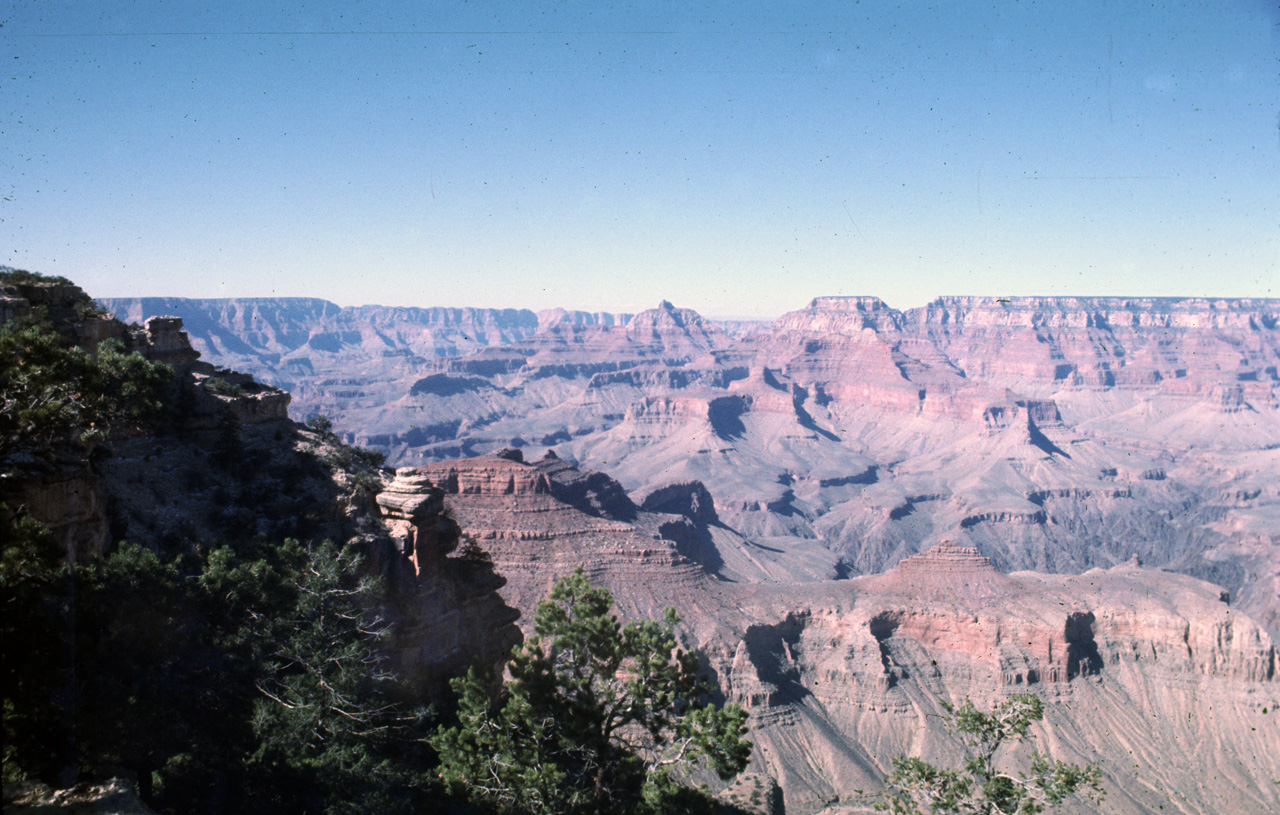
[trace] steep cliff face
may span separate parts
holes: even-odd
[[[907,320],[971,375],[1026,392],[1061,385],[1088,388],[1131,388],[1156,387],[1168,392],[1201,394],[1219,383],[1236,381],[1258,383],[1250,388],[1253,398],[1266,401],[1273,386],[1276,351],[1274,331],[1280,311],[1275,300],[1220,300],[1168,298],[1009,298],[1005,299],[949,297],[906,313]],[[1015,353],[992,355],[993,344],[1011,348]]]
[[[89,446],[68,443],[56,459],[14,453],[0,472],[0,496],[15,511],[28,514],[50,527],[72,561],[101,554],[121,540],[145,543],[169,554],[233,540],[334,539],[362,548],[388,581],[395,636],[392,652],[414,695],[429,701],[446,691],[447,680],[474,664],[498,665],[521,635],[513,623],[519,613],[504,604],[496,590],[502,583],[489,566],[449,557],[457,542],[457,526],[443,514],[439,493],[407,496],[393,489],[376,504],[372,497],[384,487],[378,470],[334,437],[288,420],[289,393],[257,382],[251,375],[219,368],[201,360],[178,317],[148,317],[143,327],[131,327],[84,307],[93,303],[74,285],[39,280],[4,287],[4,313],[16,317],[42,310],[68,343],[92,349],[109,338],[175,370],[172,416],[160,431],[116,433],[91,456]],[[278,315],[272,322],[227,304],[225,315],[260,326],[260,342],[287,342],[299,333]],[[321,301],[301,301],[302,319],[329,311]]]
[[[507,581],[500,591],[509,604],[525,613],[520,625],[531,627],[535,606],[557,580],[582,566],[596,583],[613,588],[624,611],[631,616],[659,616],[664,606],[660,598],[681,593],[675,587],[703,580],[707,574],[662,533],[661,525],[672,520],[671,516],[640,513],[617,482],[600,473],[583,473],[553,456],[528,464],[517,454],[452,461],[399,470],[390,490],[443,495],[443,502],[466,536],[472,537],[492,559],[496,571]]]
[[[1271,719],[1280,696],[1275,645],[1256,623],[1234,611],[1212,584],[1129,565],[1083,575],[1001,574],[972,549],[945,546],[906,560],[890,573],[833,584],[735,589],[724,628],[698,632],[727,694],[751,709],[758,771],[778,780],[789,812],[864,812],[891,757],[902,752],[952,764],[960,759],[956,744],[941,727],[938,700],[957,702],[969,697],[986,706],[1011,693],[1031,690],[1046,699],[1046,719],[1037,730],[1040,746],[1056,759],[1101,762],[1106,776],[1108,812],[1264,812],[1280,805],[1274,785],[1280,734]]]
[[[498,592],[507,582],[489,564],[465,554],[455,557],[460,530],[454,520],[444,512],[443,492],[430,484],[421,474],[402,470],[376,497],[385,522],[390,530],[394,555],[389,565],[401,615],[394,630],[394,650],[399,672],[431,699],[446,691],[448,678],[457,676],[473,665],[486,666],[497,677],[510,651],[522,638],[515,624],[520,612],[505,604]],[[412,575],[404,566],[412,565]]]

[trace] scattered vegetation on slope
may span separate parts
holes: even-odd
[[[1035,815],[1060,804],[1079,791],[1098,804],[1103,798],[1100,767],[1094,764],[1082,766],[1049,759],[1033,752],[1028,770],[1015,775],[997,768],[996,757],[1003,744],[1025,740],[1031,725],[1043,717],[1043,701],[1035,694],[1020,694],[1001,703],[990,712],[979,711],[968,698],[960,707],[941,703],[949,715],[948,728],[960,736],[970,755],[962,770],[944,769],[914,757],[900,756],[893,760],[893,772],[885,779],[886,791],[876,808],[894,815],[949,815]]]

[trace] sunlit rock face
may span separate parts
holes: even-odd
[[[972,698],[986,707],[1014,692],[1036,692],[1048,701],[1045,722],[1034,730],[1042,749],[1056,759],[1103,764],[1109,794],[1108,811],[1137,814],[1177,806],[1188,812],[1267,811],[1280,803],[1270,779],[1280,770],[1280,729],[1259,727],[1280,702],[1275,645],[1258,624],[1232,607],[1220,586],[1130,563],[1077,575],[1002,572],[976,548],[945,543],[904,560],[888,572],[850,579],[795,581],[809,555],[799,547],[782,553],[735,536],[703,508],[701,485],[673,484],[636,504],[612,506],[597,496],[613,493],[602,479],[593,499],[553,485],[608,477],[581,473],[554,458],[528,463],[507,450],[503,456],[444,462],[412,469],[412,477],[441,484],[448,512],[490,553],[498,572],[509,579],[503,596],[530,621],[537,601],[553,580],[581,565],[596,584],[611,588],[623,618],[652,617],[667,604],[682,611],[681,641],[698,651],[725,696],[749,709],[755,753],[742,784],[775,790],[786,813],[866,811],[893,756],[903,752],[953,764],[961,760],[958,744],[943,728],[940,703]],[[745,572],[744,556],[778,559],[774,574]],[[1185,766],[1204,767],[1205,773],[1187,776]]]
[[[410,477],[430,482],[443,494],[444,504],[465,535],[473,539],[490,556],[506,583],[500,590],[507,603],[525,612],[519,624],[528,629],[533,622],[533,610],[555,581],[581,567],[596,581],[617,590],[622,607],[632,615],[660,615],[664,605],[659,598],[681,593],[675,588],[704,580],[705,573],[694,560],[698,552],[684,551],[672,528],[684,520],[674,515],[640,512],[618,483],[602,473],[583,473],[552,455],[528,464],[515,454],[443,462],[399,471],[397,481]]]
[[[1045,721],[1034,730],[1040,749],[1061,760],[1101,762],[1107,777],[1108,811],[1266,812],[1280,804],[1270,780],[1279,768],[1280,729],[1272,721],[1279,696],[1276,647],[1259,625],[1231,608],[1214,585],[1129,564],[1070,577],[1028,573],[1001,574],[972,549],[942,545],[881,575],[807,586],[732,587],[717,627],[702,638],[726,693],[751,710],[757,752],[753,769],[779,781],[789,812],[858,812],[870,805],[877,779],[899,752],[954,765],[962,759],[957,744],[941,726],[940,700],[958,703],[967,697],[986,707],[1015,692],[1036,692],[1047,701]]]
[[[603,470],[639,500],[671,484],[700,482],[711,497],[724,530],[770,547],[808,551],[815,542],[838,559],[841,574],[874,574],[947,538],[980,549],[999,569],[1077,573],[1131,559],[1220,582],[1236,599],[1236,605],[1280,635],[1280,405],[1280,299],[948,297],[902,312],[873,297],[820,297],[769,324],[718,323],[666,302],[635,316],[553,310],[541,313],[474,309],[345,308],[312,300],[107,301],[130,320],[161,313],[181,315],[196,347],[213,361],[229,360],[292,392],[295,416],[325,413],[351,441],[384,450],[393,464],[411,466],[520,448],[532,462],[548,450],[585,470]],[[825,574],[812,557],[793,577]],[[738,566],[757,575],[752,552],[745,550]],[[770,558],[764,573],[797,561]]]

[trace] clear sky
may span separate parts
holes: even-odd
[[[868,293],[903,309],[942,294],[1100,294],[1280,296],[1280,13],[1274,0],[1169,3],[1069,2],[614,3],[388,2],[321,3],[102,1],[7,0],[0,10],[0,263],[70,277],[96,296],[319,296],[342,304],[453,305],[634,311],[666,299],[711,315],[775,316],[819,295]]]

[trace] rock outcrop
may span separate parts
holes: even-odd
[[[84,783],[58,791],[38,782],[24,782],[6,783],[4,787],[4,812],[13,815],[155,815],[154,811],[139,799],[133,785],[124,779],[115,778],[100,784]]]
[[[464,534],[473,539],[491,557],[496,571],[507,581],[500,591],[509,604],[525,613],[520,625],[531,626],[536,605],[557,580],[581,566],[598,583],[614,589],[621,605],[631,616],[660,616],[663,606],[657,598],[680,592],[671,586],[687,585],[705,578],[706,573],[658,530],[670,516],[640,513],[619,485],[603,473],[584,473],[552,456],[530,464],[515,457],[492,456],[400,469],[392,486],[415,484],[421,495],[443,493],[444,503]]]
[[[447,681],[473,665],[484,665],[496,676],[501,675],[501,665],[522,636],[515,624],[520,612],[505,604],[497,592],[507,583],[486,563],[455,555],[461,529],[445,511],[443,492],[433,486],[425,476],[412,470],[401,470],[376,498],[390,532],[396,555],[387,566],[401,615],[395,623],[393,649],[400,674],[426,698],[437,698],[447,690]],[[396,567],[406,562],[412,565],[412,574]]]
[[[445,514],[441,492],[413,480],[383,484],[377,469],[330,434],[288,421],[289,393],[257,382],[252,375],[216,367],[199,359],[178,316],[148,317],[142,327],[131,327],[93,310],[92,301],[70,282],[12,275],[23,282],[5,286],[2,313],[16,317],[42,310],[67,343],[91,350],[108,338],[174,369],[174,409],[163,432],[114,433],[91,459],[87,445],[69,443],[54,459],[19,449],[0,464],[0,496],[13,512],[25,513],[48,526],[65,547],[69,562],[101,554],[120,539],[140,542],[171,555],[191,547],[220,545],[229,540],[338,540],[362,549],[388,582],[394,633],[392,655],[410,693],[424,702],[442,697],[449,679],[476,664],[497,667],[520,637],[515,610],[505,605],[497,591],[503,582],[488,565],[453,556],[460,530]]]

